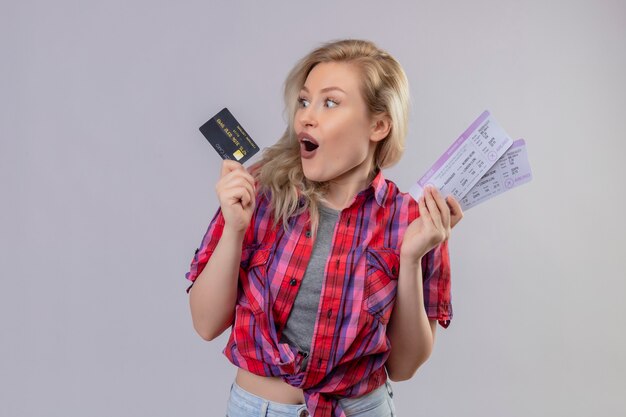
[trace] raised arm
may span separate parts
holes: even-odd
[[[231,324],[234,318],[237,293],[239,267],[241,259],[242,245],[245,233],[249,225],[255,206],[255,193],[254,180],[241,164],[230,160],[224,160],[222,167],[221,176],[216,186],[216,190],[220,204],[221,212],[224,219],[224,226],[218,242],[212,254],[201,273],[197,276],[190,291],[190,307],[194,329],[204,340],[212,340],[222,334]]]
[[[424,305],[422,259],[429,251],[449,238],[451,229],[460,221],[463,215],[461,207],[454,198],[448,198],[447,204],[436,189],[427,188],[423,197],[418,201],[420,216],[409,225],[403,238],[396,300],[390,321],[387,328],[387,333],[392,347],[386,366],[390,379],[397,381],[410,379],[421,365],[429,358],[433,348],[437,321],[428,318]]]

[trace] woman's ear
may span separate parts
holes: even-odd
[[[388,136],[391,129],[391,118],[385,113],[381,114],[373,117],[373,121],[371,127],[371,131],[370,140],[374,142],[378,142],[384,139]]]

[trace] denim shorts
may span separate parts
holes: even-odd
[[[246,391],[234,382],[231,387],[229,399],[227,405],[227,417],[308,417],[309,413],[305,404],[286,404],[270,401],[257,396]],[[387,381],[384,385],[373,391],[360,397],[339,399],[339,401],[347,417],[396,417],[395,406],[392,399],[393,395],[391,384]]]

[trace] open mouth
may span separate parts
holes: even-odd
[[[307,152],[311,152],[318,148],[319,146],[319,145],[310,141],[306,139],[305,139],[301,141],[301,142]]]
[[[300,132],[298,135],[298,139],[301,144],[302,150],[307,156],[312,156],[314,151],[319,147],[318,141],[306,132]]]

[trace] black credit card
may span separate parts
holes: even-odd
[[[226,107],[199,128],[200,131],[223,159],[229,159],[237,161],[243,164],[246,161],[259,151],[260,149]]]

